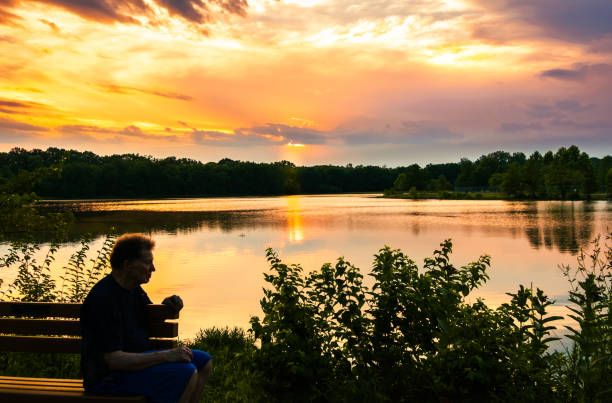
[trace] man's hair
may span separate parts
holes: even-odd
[[[110,263],[113,270],[122,270],[123,261],[128,261],[140,258],[142,254],[142,251],[149,251],[153,249],[155,245],[155,241],[149,237],[139,233],[134,233],[130,234],[124,234],[117,239],[110,255]]]

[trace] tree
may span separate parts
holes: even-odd
[[[400,173],[397,177],[393,183],[393,187],[394,189],[399,191],[403,191],[408,189],[408,178],[406,173]]]
[[[449,182],[443,174],[440,174],[437,179],[434,180],[434,189],[437,191],[451,190],[453,189],[453,185]]]
[[[524,187],[522,180],[522,176],[523,176],[521,167],[516,163],[514,162],[510,164],[508,169],[503,176],[500,188],[506,194],[510,196],[516,197],[520,195]]]
[[[538,197],[543,191],[543,171],[544,161],[542,155],[536,151],[529,158],[523,167],[523,183],[524,191],[528,197]]]

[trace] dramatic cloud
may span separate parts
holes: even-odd
[[[562,68],[546,70],[540,73],[540,77],[545,78],[552,78],[567,81],[583,81],[590,78],[605,75],[609,75],[612,71],[612,65],[608,64],[591,64],[577,63],[570,69],[564,69]]]
[[[165,10],[172,16],[177,16],[191,23],[198,24],[211,23],[214,12],[225,12],[245,17],[248,4],[246,0],[211,0],[207,1],[199,0],[155,0],[148,2],[141,0],[24,0],[20,2],[4,1],[0,6],[0,23],[9,23],[18,18],[10,9],[24,3],[42,3],[60,8],[70,12],[82,18],[102,23],[116,23],[141,24],[143,19],[154,23],[158,17],[158,10]]]

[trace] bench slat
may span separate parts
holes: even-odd
[[[43,381],[51,383],[55,382],[58,383],[69,383],[82,384],[82,379],[58,378],[45,378],[23,377],[0,376],[0,385],[4,382],[13,382],[17,381],[22,382],[34,382]]]
[[[81,304],[73,303],[51,303],[29,302],[0,302],[0,316],[4,317],[8,316],[23,317],[53,317],[76,318],[80,317]]]
[[[56,335],[81,336],[81,331],[79,320],[63,320],[41,319],[10,319],[2,318],[0,321],[0,333],[22,335]],[[178,323],[172,322],[151,322],[149,325],[149,330],[151,337],[169,338],[178,336]]]
[[[71,385],[67,386],[59,385],[48,385],[40,384],[42,385],[30,384],[4,384],[0,387],[3,389],[29,390],[44,391],[54,392],[57,391],[70,392],[79,393],[83,393],[84,391],[83,387],[78,387]]]
[[[0,336],[0,351],[29,352],[36,352],[41,353],[45,352],[54,353],[72,353],[79,354],[81,351],[81,339],[73,337],[55,337],[33,336]]]
[[[36,380],[29,380],[22,378],[14,377],[11,379],[0,379],[0,387],[10,387],[15,385],[38,386],[42,386],[51,387],[56,386],[60,387],[77,388],[82,388],[82,380],[74,379],[60,379],[54,380],[46,378],[39,378]]]
[[[69,353],[80,354],[81,350],[81,339],[74,337],[55,337],[33,336],[0,336],[0,351],[51,353]],[[149,340],[152,349],[170,349],[178,346],[178,342],[174,339],[156,339],[152,338]]]
[[[78,303],[53,303],[31,302],[12,302],[2,301],[0,304],[0,317],[5,317],[9,316],[18,317],[38,317],[79,318],[82,304]],[[169,307],[161,304],[152,304],[147,306],[149,317],[153,320],[178,319],[179,315],[171,311]]]
[[[71,335],[76,336],[81,334],[80,324],[78,320],[62,320],[40,319],[10,319],[2,318],[0,321],[0,332],[6,334],[29,335],[39,335],[43,334],[48,335]]]

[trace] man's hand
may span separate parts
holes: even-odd
[[[182,346],[166,351],[167,355],[167,361],[172,362],[191,362],[193,355],[191,350],[186,347]]]
[[[172,296],[165,298],[161,303],[169,307],[173,312],[178,314],[183,307],[183,303],[182,299],[178,296],[176,295],[172,295]]]

